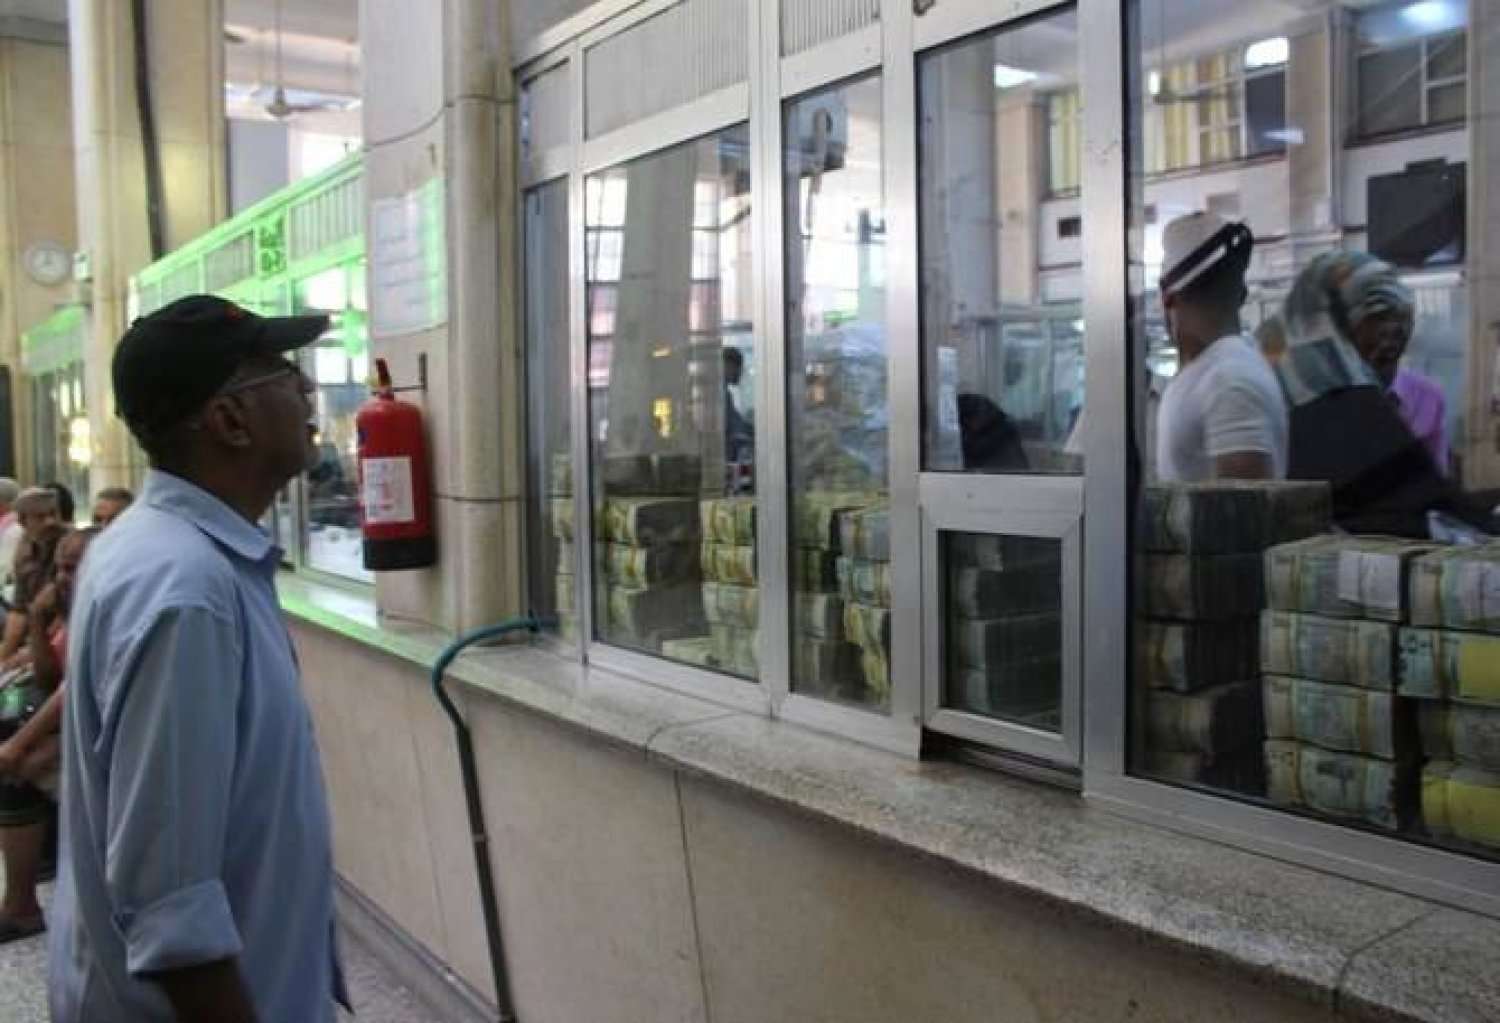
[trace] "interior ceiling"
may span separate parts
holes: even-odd
[[[282,0],[281,22],[285,33],[353,42],[358,38],[358,0]],[[226,26],[270,31],[275,25],[276,0],[224,0]]]

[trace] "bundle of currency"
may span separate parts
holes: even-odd
[[[558,613],[558,625],[559,635],[566,643],[577,643],[579,638],[579,621],[576,614]]]
[[[945,558],[948,565],[972,567],[996,571],[1051,566],[1054,571],[1060,571],[1060,546],[1057,540],[1042,538],[994,534],[951,533],[946,536]]]
[[[1049,655],[1028,657],[994,663],[986,667],[959,666],[950,670],[948,681],[949,696],[958,706],[971,712],[1014,719],[1032,717],[1058,707],[1060,702],[1062,663],[1055,652]]]
[[[1419,721],[1423,755],[1434,760],[1454,761],[1467,766],[1475,766],[1494,771],[1500,771],[1500,708],[1461,704],[1451,704],[1423,701],[1418,705]]]
[[[553,535],[560,540],[571,542],[574,538],[574,524],[575,516],[574,503],[571,498],[554,498],[549,503],[551,527]]]
[[[1260,645],[1262,670],[1268,674],[1293,676],[1383,690],[1394,689],[1396,681],[1396,650],[1397,628],[1389,623],[1355,619],[1342,619],[1272,610],[1264,612],[1261,619]]]
[[[559,614],[576,614],[577,609],[576,590],[576,578],[573,574],[558,573],[555,578],[555,593],[556,609]]]
[[[860,667],[857,648],[841,641],[809,639],[799,639],[792,644],[793,666],[793,678],[798,680],[799,686],[806,684],[816,689],[848,694],[853,687],[849,684],[860,677]]]
[[[796,546],[834,551],[840,551],[840,515],[847,511],[856,511],[878,503],[879,495],[866,491],[815,491],[798,497],[793,504],[794,520],[792,534]]]
[[[858,652],[860,666],[868,699],[877,702],[882,702],[888,698],[891,686],[890,659],[877,650],[858,648],[845,644],[846,649]]]
[[[573,493],[573,475],[571,453],[555,453],[551,456],[549,476],[549,496],[556,497],[571,497]]]
[[[1265,678],[1264,699],[1265,731],[1269,738],[1294,740],[1334,750],[1389,759],[1411,756],[1416,747],[1411,703],[1390,693],[1344,685],[1271,675]]]
[[[1331,817],[1358,820],[1383,828],[1396,830],[1408,824],[1415,815],[1416,791],[1416,770],[1401,762],[1330,751],[1288,740],[1268,740],[1265,745],[1268,799],[1280,805],[1305,808]]]
[[[699,515],[695,501],[679,498],[609,498],[604,505],[600,539],[637,546],[660,544],[694,542],[699,540]]]
[[[839,557],[836,562],[836,572],[839,592],[845,600],[887,607],[892,605],[892,592],[890,564],[886,562],[859,561],[846,557]]]
[[[1158,688],[1189,692],[1224,683],[1254,679],[1258,674],[1258,631],[1254,621],[1212,622],[1164,622],[1144,621],[1138,637],[1138,670],[1148,686]]]
[[[1410,587],[1411,623],[1417,626],[1500,633],[1500,543],[1479,547],[1453,547],[1427,554],[1415,560],[1411,568]]]
[[[844,640],[845,634],[846,604],[838,595],[825,593],[795,593],[793,597],[793,623],[795,632],[802,637],[820,640]]]
[[[1205,483],[1170,483],[1145,488],[1141,520],[1141,548],[1150,552],[1204,554],[1259,553],[1271,545],[1310,536],[1327,530],[1331,521],[1331,492],[1326,484],[1318,482],[1273,481],[1217,481]]]
[[[685,543],[650,546],[632,546],[615,543],[597,545],[599,571],[610,581],[634,587],[652,586],[665,583],[696,582],[699,578],[699,550],[697,546]]]
[[[836,593],[838,589],[837,563],[839,559],[835,553],[819,549],[800,548],[793,551],[792,580],[794,589],[808,593]]]
[[[1262,795],[1265,791],[1265,757],[1259,745],[1219,755],[1201,753],[1152,750],[1146,754],[1144,769],[1147,774],[1158,779],[1185,784],[1201,785],[1251,795]]]
[[[1254,680],[1217,686],[1189,694],[1160,690],[1150,691],[1147,696],[1147,737],[1151,749],[1185,752],[1223,753],[1255,745],[1265,737],[1260,705],[1260,687]]]
[[[703,540],[718,543],[736,545],[753,545],[756,538],[756,503],[754,497],[706,498],[700,502],[700,517]]]
[[[1142,560],[1142,576],[1145,594],[1145,610],[1149,618],[1188,621],[1224,621],[1253,617],[1259,614],[1263,603],[1262,562],[1260,555],[1242,554],[1200,556],[1176,554],[1148,554]]]
[[[598,479],[606,493],[615,496],[648,495],[656,492],[651,456],[644,454],[632,455],[612,455],[604,458],[598,468]]]
[[[838,518],[840,552],[853,558],[875,561],[891,561],[889,508],[883,505],[855,511],[844,511]]]
[[[982,670],[1043,657],[1057,657],[1062,648],[1061,617],[1055,613],[1042,613],[990,619],[967,619],[950,617],[947,624],[950,661],[957,664]]]
[[[1398,690],[1402,695],[1425,699],[1455,699],[1489,705],[1500,705],[1500,636],[1402,627],[1398,640],[1399,674]]]
[[[702,462],[699,456],[694,454],[675,454],[659,453],[651,457],[652,493],[662,495],[697,495],[702,487]]]
[[[1416,541],[1335,535],[1324,535],[1271,548],[1266,553],[1266,586],[1270,608],[1349,618],[1367,618],[1399,623],[1405,619],[1408,568],[1415,559],[1436,550],[1435,545]]]
[[[1446,762],[1432,762],[1423,770],[1421,786],[1422,818],[1427,831],[1434,837],[1455,839],[1492,849],[1500,849],[1500,773]]]
[[[709,629],[714,662],[719,668],[753,676],[758,670],[758,631],[722,625],[711,625]]]
[[[752,545],[734,545],[706,542],[701,545],[701,560],[702,576],[705,581],[752,585],[756,583],[756,548]]]
[[[843,609],[843,629],[848,641],[864,649],[878,651],[889,657],[891,641],[891,611],[886,608],[854,602],[845,602]]]
[[[984,619],[1010,615],[1017,615],[1058,609],[1061,598],[1061,573],[1056,565],[1042,565],[1001,571],[964,566],[947,572],[947,614],[969,618]]]
[[[758,627],[759,589],[754,586],[745,586],[729,583],[707,582],[702,586],[705,617],[709,623],[753,629]]]
[[[641,588],[608,585],[605,589],[605,618],[608,628],[608,637],[615,642],[648,647],[658,646],[662,635],[666,633],[678,635],[704,631],[693,627],[702,621],[702,591],[698,586],[681,585]]]
[[[700,636],[687,638],[666,640],[662,643],[661,652],[663,656],[681,662],[703,667],[715,667],[713,638]]]

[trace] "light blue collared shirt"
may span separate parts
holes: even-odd
[[[149,974],[234,958],[260,1020],[270,1023],[329,1023],[338,971],[334,946],[330,823],[319,757],[293,651],[273,587],[279,553],[263,532],[206,491],[170,474],[152,471],[139,501],[90,545],[71,614],[63,745],[62,821],[58,881],[51,917],[50,997],[53,1023],[173,1021],[175,1013]]]

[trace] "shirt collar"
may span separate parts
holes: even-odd
[[[214,541],[239,557],[251,562],[260,563],[277,560],[279,553],[265,532],[236,512],[214,495],[185,479],[157,469],[150,469],[147,474],[142,499],[146,505],[163,511],[189,522]]]

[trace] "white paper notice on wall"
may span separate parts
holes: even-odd
[[[369,326],[371,337],[392,337],[431,329],[447,322],[447,290],[445,208],[442,178],[436,178],[402,195],[372,201],[369,242],[370,291]]]
[[[361,464],[364,521],[368,524],[408,524],[415,520],[411,461],[409,457],[365,458]]]

